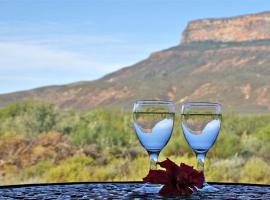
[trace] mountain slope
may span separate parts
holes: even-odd
[[[0,106],[16,101],[27,100],[26,99],[52,102],[63,108],[72,108],[78,110],[84,110],[93,108],[99,106],[111,106],[120,105],[126,107],[130,107],[135,99],[169,99],[179,103],[189,100],[204,101],[217,101],[223,104],[226,109],[247,112],[265,112],[270,110],[270,31],[264,27],[270,27],[270,12],[260,13],[260,14],[222,19],[211,19],[211,25],[208,20],[199,20],[191,22],[184,31],[181,44],[171,48],[158,52],[153,53],[150,57],[130,67],[124,68],[95,81],[78,83],[60,86],[45,87],[27,91],[8,94],[0,95]],[[232,25],[229,34],[234,36],[229,40],[223,40],[227,32],[222,29],[223,26],[227,29],[230,24],[241,24],[237,27]],[[240,29],[244,29],[249,26],[248,35],[242,34],[239,35]],[[195,29],[190,29],[195,26],[200,27],[200,33],[196,35]],[[205,36],[204,33],[214,34],[213,39]],[[253,30],[255,36],[251,40],[249,36]],[[258,31],[264,36],[258,36]]]

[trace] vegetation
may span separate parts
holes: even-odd
[[[86,112],[63,111],[50,104],[31,102],[22,102],[8,105],[0,110],[0,184],[12,184],[46,182],[93,181],[114,181],[139,180],[147,174],[148,159],[146,153],[140,145],[133,131],[131,113],[116,109],[106,109],[100,108]],[[209,181],[263,183],[270,183],[270,128],[269,124],[270,115],[237,115],[233,113],[228,113],[223,116],[222,128],[215,146],[209,151],[206,161],[206,176]],[[178,163],[184,162],[195,166],[195,156],[186,143],[179,127],[179,118],[176,118],[175,128],[171,139],[160,155],[160,161],[168,157]]]

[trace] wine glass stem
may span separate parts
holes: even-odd
[[[204,173],[204,162],[206,154],[204,153],[196,153],[197,163],[197,170],[198,170]]]
[[[157,152],[147,152],[149,153],[150,165],[150,170],[156,170],[157,168],[157,164],[159,153]]]

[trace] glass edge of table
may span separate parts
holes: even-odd
[[[91,184],[142,184],[145,182],[139,181],[112,181],[104,182],[94,181],[91,181],[87,182],[69,182],[51,183],[33,183],[25,184],[7,185],[2,185],[1,184],[0,189],[10,189],[15,188],[32,187],[36,187],[60,185],[72,185]],[[208,182],[209,184],[220,185],[235,185],[250,186],[269,187],[270,187],[270,184],[266,184],[248,183],[243,183],[225,182]]]

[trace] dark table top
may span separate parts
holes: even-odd
[[[79,183],[57,184],[45,184],[29,185],[7,186],[0,186],[0,200],[5,199],[9,200],[16,199],[23,199],[27,200],[34,199],[42,199],[46,200],[53,199],[81,199],[79,200],[88,199],[166,199],[156,194],[142,194],[134,193],[133,190],[142,186],[144,183],[134,182],[122,182],[120,183],[117,182],[113,183]],[[180,198],[168,198],[171,199],[246,199],[270,199],[270,185],[259,185],[237,184],[217,183],[213,183],[214,186],[220,189],[218,193],[195,193],[190,196],[183,196]]]

